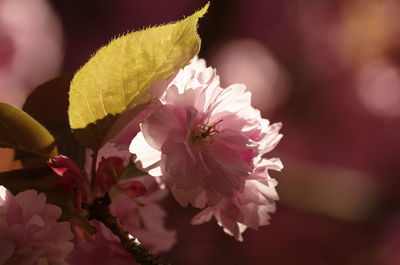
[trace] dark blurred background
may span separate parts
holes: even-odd
[[[225,234],[215,221],[199,226],[193,226],[188,223],[197,210],[181,207],[171,198],[163,202],[169,214],[168,227],[178,229],[178,244],[163,256],[174,264],[252,264],[290,265],[295,264],[320,265],[357,264],[400,265],[400,46],[400,0],[214,0],[199,27],[202,44],[200,55],[219,72],[223,86],[235,83],[245,83],[253,93],[254,103],[271,122],[283,122],[284,139],[270,155],[280,157],[285,167],[282,173],[271,173],[279,182],[278,191],[280,199],[277,212],[272,216],[271,224],[256,231],[246,230],[242,244]],[[187,0],[147,1],[135,0],[51,0],[1,0],[0,5],[0,98],[21,106],[32,88],[59,74],[72,74],[89,59],[94,52],[114,37],[132,31],[181,19],[203,6],[207,1]],[[48,98],[56,97],[59,92],[55,91]]]

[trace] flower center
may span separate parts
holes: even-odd
[[[214,139],[213,135],[219,132],[217,128],[217,125],[222,122],[222,119],[210,125],[204,124],[200,124],[193,127],[191,131],[191,137],[193,145],[198,146],[206,146],[214,141]]]

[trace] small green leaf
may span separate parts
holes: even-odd
[[[132,179],[137,177],[146,175],[147,174],[143,172],[138,169],[132,161],[129,162],[129,163],[124,169],[118,177],[118,182],[122,180],[128,179]]]
[[[54,156],[58,154],[57,148],[53,136],[38,122],[26,113],[14,106],[6,103],[0,103],[0,147],[9,147],[19,149],[23,151],[30,152],[46,158]]]
[[[139,111],[135,107],[148,103],[151,98],[146,91],[154,81],[168,78],[185,65],[198,53],[201,41],[197,33],[197,20],[207,12],[208,3],[204,8],[183,20],[175,23],[149,28],[122,36],[112,41],[101,49],[75,74],[70,87],[70,98],[69,115],[70,125],[82,145],[96,149],[100,147],[114,136],[130,120],[125,117],[122,122],[117,122],[124,112],[130,112],[129,117],[136,115]],[[114,123],[118,123],[118,129],[112,129]]]

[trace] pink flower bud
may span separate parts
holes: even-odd
[[[116,184],[117,177],[120,175],[124,168],[123,161],[123,159],[119,157],[115,156],[110,156],[112,157],[105,158],[103,157],[100,163],[96,172],[96,187],[100,193],[104,194],[104,193],[108,191],[111,186]]]
[[[74,195],[76,204],[75,206],[80,212],[82,202],[87,202],[88,200],[90,188],[88,182],[84,180],[84,175],[77,165],[71,159],[67,157],[62,155],[58,155],[48,160],[48,164],[56,174],[62,177],[62,179],[56,183],[57,186],[65,189]]]
[[[82,173],[78,166],[68,157],[62,155],[58,155],[48,160],[48,164],[56,174],[62,177],[62,180],[57,183],[58,186],[65,188],[70,190],[74,184],[78,184],[80,186],[84,186],[84,178]]]
[[[135,197],[134,198],[144,195],[147,191],[146,187],[140,182],[135,180],[131,180],[133,181],[130,181],[123,183],[117,185],[117,188],[125,193],[131,197]]]

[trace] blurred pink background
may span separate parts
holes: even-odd
[[[270,156],[280,156],[285,167],[282,173],[271,172],[279,182],[278,191],[280,198],[277,212],[272,216],[271,225],[256,231],[245,231],[242,244],[222,232],[214,221],[200,226],[190,226],[189,221],[197,212],[192,208],[182,208],[170,197],[163,204],[169,214],[168,227],[178,229],[178,243],[172,250],[162,255],[173,264],[243,264],[256,265],[263,264],[286,265],[298,264],[317,265],[357,264],[400,265],[400,44],[400,2],[396,0],[280,0],[219,0],[212,2],[208,13],[200,22],[199,32],[203,40],[200,54],[220,74],[222,84],[245,83],[253,93],[254,103],[271,122],[282,121],[284,138]],[[185,0],[156,1],[121,0],[53,1],[31,0],[1,0],[0,5],[0,99],[21,106],[29,92],[39,84],[59,74],[72,74],[89,59],[94,52],[113,37],[130,31],[181,19],[203,6],[207,1]],[[65,99],[65,91],[55,91],[47,96],[49,101],[62,94]]]

